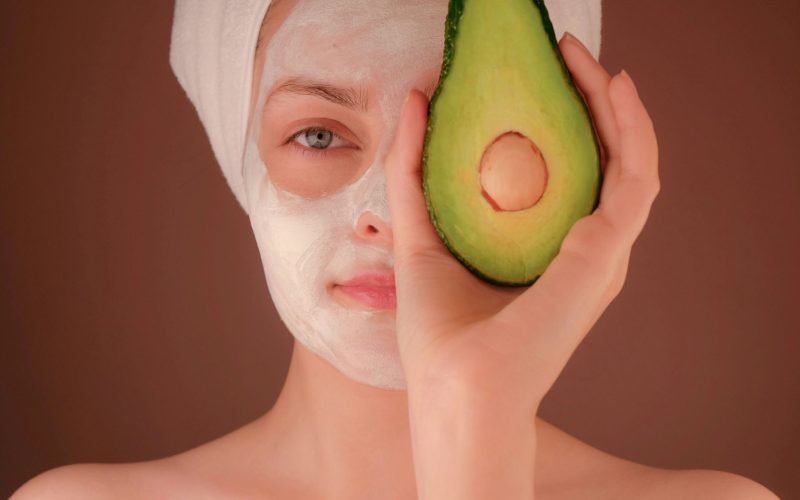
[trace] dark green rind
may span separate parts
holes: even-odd
[[[499,281],[483,273],[477,269],[454,249],[438,222],[430,200],[427,171],[428,149],[432,128],[429,120],[424,142],[423,157],[423,190],[426,201],[426,206],[432,222],[440,238],[451,253],[455,257],[472,273],[484,281],[498,286],[515,287],[529,286],[536,282],[540,275],[527,282],[515,283]],[[455,48],[459,22],[463,14],[465,3],[471,0],[450,0],[445,25],[445,35],[443,57],[443,62],[438,85],[432,97],[428,107],[428,116],[430,116],[441,93],[455,55]],[[544,29],[562,68],[562,73],[571,92],[576,96],[587,119],[594,126],[591,114],[585,102],[579,92],[560,51],[544,0],[530,0],[540,11]],[[599,206],[601,189],[603,182],[603,170],[598,167],[598,187],[592,213]],[[599,144],[595,134],[594,143],[597,157],[601,159]]]

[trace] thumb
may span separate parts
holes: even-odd
[[[427,113],[428,101],[426,96],[418,90],[412,90],[407,97],[401,113],[394,141],[388,153],[385,164],[386,172],[387,193],[391,215],[395,259],[399,262],[406,262],[411,257],[421,255],[433,255],[447,253],[431,221],[427,208],[422,186],[422,155],[427,124]]]

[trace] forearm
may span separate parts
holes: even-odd
[[[428,389],[421,391],[409,391],[409,404],[412,445],[419,500],[465,500],[494,498],[530,500],[534,498],[534,472],[536,449],[536,441],[534,417],[512,405],[506,405],[462,393],[453,394]]]

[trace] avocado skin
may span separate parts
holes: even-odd
[[[498,286],[509,287],[527,287],[536,282],[540,275],[526,282],[511,283],[498,280],[481,272],[455,250],[439,224],[432,206],[427,178],[428,148],[432,130],[431,124],[429,119],[425,138],[422,158],[423,166],[423,192],[425,197],[427,209],[433,225],[440,238],[451,253],[473,274],[485,282]],[[442,66],[438,85],[428,105],[428,115],[429,117],[443,89],[442,83],[446,81],[455,55],[458,27],[463,14],[465,5],[469,0],[449,0],[448,13],[445,22],[445,35]],[[589,109],[579,92],[573,78],[559,49],[554,30],[544,0],[530,0],[535,7],[539,10],[545,31],[559,62],[567,87],[578,98],[582,111],[594,128],[594,123]],[[598,171],[599,178],[597,192],[591,212],[594,212],[599,205],[601,189],[603,182],[603,168]],[[599,159],[600,157],[600,146],[595,132],[594,146]]]

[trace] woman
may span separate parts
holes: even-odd
[[[609,76],[580,41],[566,35],[558,45],[589,105],[605,154],[605,177],[599,209],[573,226],[557,258],[535,285],[525,290],[492,287],[475,279],[444,249],[429,220],[421,190],[420,161],[427,102],[439,76],[446,4],[443,0],[404,1],[390,0],[352,1],[282,0],[269,7],[267,1],[188,0],[177,8],[172,63],[199,111],[227,180],[251,219],[273,300],[296,341],[287,380],[275,406],[262,418],[222,438],[173,457],[138,464],[68,466],[42,474],[21,488],[14,498],[534,498],[776,498],[763,487],[739,476],[713,471],[667,471],[639,465],[596,450],[536,417],[538,405],[583,337],[622,287],[632,244],[641,230],[658,189],[657,146],[652,125],[628,75]],[[587,1],[549,2],[558,34],[568,27],[597,51],[599,47],[599,5]]]

